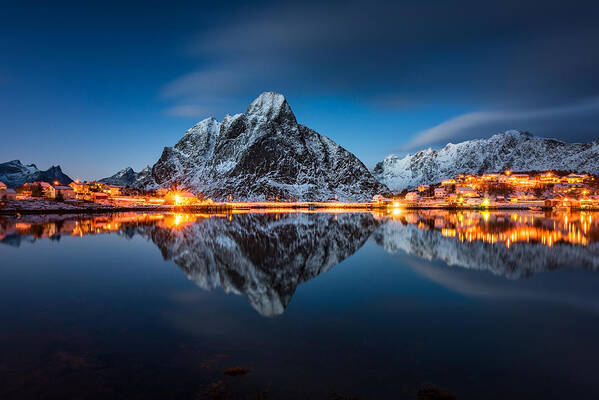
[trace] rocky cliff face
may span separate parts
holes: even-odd
[[[236,215],[230,220],[223,218],[210,218],[195,222],[187,226],[174,229],[159,226],[149,227],[145,234],[160,248],[165,259],[174,261],[191,280],[204,289],[212,290],[220,286],[227,293],[241,294],[247,297],[249,303],[262,315],[271,316],[282,314],[289,303],[298,285],[327,271],[357,251],[365,242],[379,224],[371,214],[324,214],[250,214]]]
[[[399,191],[405,188],[411,188],[421,184],[433,184],[461,173],[479,174],[503,171],[507,169],[519,171],[567,170],[599,174],[599,141],[583,144],[573,144],[551,139],[536,137],[530,134],[517,131],[509,131],[504,133],[495,135],[487,139],[471,140],[456,144],[448,144],[441,150],[426,149],[400,158],[394,155],[390,155],[376,165],[373,171],[374,176],[393,190]]]
[[[255,201],[272,199],[313,200],[325,201],[333,198],[350,201],[361,201],[371,199],[375,194],[389,190],[374,178],[362,162],[349,152],[328,138],[298,123],[289,105],[282,95],[270,92],[261,95],[252,102],[244,114],[227,115],[221,123],[212,118],[201,121],[188,131],[174,147],[166,147],[151,171],[156,184],[163,187],[178,187],[202,194],[215,200],[225,200],[230,194],[237,200]]]
[[[130,166],[124,169],[119,171],[115,174],[109,177],[101,179],[99,182],[106,183],[106,184],[124,186],[132,187],[145,186],[149,176],[151,179],[151,168],[147,166],[137,174]]]
[[[60,166],[51,166],[48,170],[42,171],[37,168],[35,164],[24,165],[18,160],[14,160],[12,161],[0,164],[0,181],[4,182],[9,188],[15,188],[27,183],[39,181],[51,182],[58,181],[62,184],[67,185],[73,181],[70,177],[63,173]]]

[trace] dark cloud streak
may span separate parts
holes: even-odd
[[[162,94],[172,99],[201,103],[213,97],[234,98],[270,88],[305,94],[340,94],[352,96],[377,107],[405,109],[406,104],[413,106],[450,102],[473,108],[501,112],[508,110],[557,106],[579,102],[599,94],[599,53],[595,46],[599,43],[598,6],[592,2],[581,2],[567,6],[558,1],[528,2],[508,0],[496,3],[471,1],[453,2],[371,2],[287,3],[243,12],[215,28],[200,33],[189,45],[188,52],[206,63],[199,68],[166,85]]]

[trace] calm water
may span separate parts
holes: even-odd
[[[133,214],[93,217],[44,216],[0,217],[0,399],[52,398],[313,399],[416,399],[419,388],[434,387],[464,399],[599,399],[597,372],[599,353],[599,214],[398,212],[390,213],[264,213],[221,215]],[[223,373],[235,366],[249,371],[234,377]]]

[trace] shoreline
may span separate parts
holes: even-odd
[[[458,207],[446,206],[442,207],[405,205],[397,207],[367,203],[324,203],[320,202],[308,203],[267,203],[258,202],[254,203],[219,203],[208,205],[182,206],[166,205],[127,207],[112,206],[92,207],[78,207],[70,205],[64,208],[18,208],[0,209],[0,215],[70,214],[105,214],[124,212],[181,212],[185,213],[204,212],[212,213],[241,211],[278,209],[285,210],[308,210],[312,211],[332,209],[341,210],[361,210],[366,211],[405,210],[409,211],[426,210],[471,211],[528,211],[541,212],[564,211],[578,212],[583,211],[599,211],[599,208],[566,208],[540,207],[534,210],[527,206],[517,206],[513,205],[502,207]]]

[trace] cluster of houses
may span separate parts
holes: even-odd
[[[97,202],[110,201],[115,202],[138,201],[144,201],[141,197],[138,196],[136,192],[129,188],[124,186],[108,184],[94,181],[90,182],[87,181],[83,182],[77,180],[69,184],[75,193],[76,198],[80,200]],[[166,195],[167,191],[166,189],[159,189],[156,194],[156,198],[162,198]],[[148,200],[148,195],[143,198]]]
[[[37,182],[26,183],[15,190],[6,188],[6,186],[0,181],[0,200],[22,200],[34,197],[56,200],[67,201],[89,201],[98,202],[116,200],[123,198],[132,197],[133,193],[130,193],[126,187],[106,184],[98,182],[85,182],[75,181],[67,185],[63,185],[59,181],[49,182],[41,181]]]
[[[398,198],[390,199],[378,195],[373,199],[376,206],[397,206],[434,208],[457,207],[475,207],[496,208],[507,207],[526,208],[578,208],[599,209],[599,178],[593,175],[583,174],[560,174],[552,172],[524,173],[514,173],[507,171],[501,173],[491,173],[478,176],[462,174],[433,185],[422,185]],[[27,183],[13,191],[0,181],[0,201],[26,199],[32,197],[40,197],[62,201],[83,201],[101,203],[105,202],[119,206],[125,206],[145,204],[169,204],[182,206],[213,203],[210,199],[198,199],[194,194],[189,192],[160,189],[151,194],[141,194],[127,187],[96,182],[85,182],[75,181],[66,186],[57,181]],[[242,205],[247,203],[236,203]]]
[[[68,185],[64,185],[57,181],[53,182],[38,182],[26,183],[15,190],[8,188],[0,181],[0,201],[25,200],[31,198],[40,198],[70,202],[83,202],[108,203],[119,206],[128,206],[144,204],[170,204],[183,206],[204,203],[210,200],[199,201],[193,193],[182,191],[171,191],[167,189],[159,189],[154,192],[140,194],[136,190],[123,186],[102,183],[94,181],[92,182],[75,180]]]
[[[16,189],[18,199],[23,199],[31,197],[42,197],[50,199],[56,199],[71,200],[76,198],[76,195],[73,189],[69,186],[63,185],[57,181],[51,183],[42,181],[40,182],[25,183],[25,184]]]
[[[415,190],[406,193],[401,202],[408,206],[421,206],[425,207],[446,206],[487,207],[513,206],[518,205],[533,207],[554,207],[599,208],[599,195],[594,176],[586,174],[577,174],[559,175],[553,172],[525,173],[513,173],[509,171],[501,173],[486,174],[479,176],[462,174],[435,185],[421,185]]]

